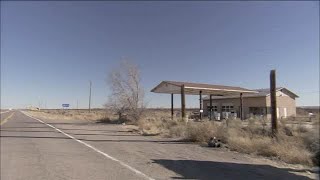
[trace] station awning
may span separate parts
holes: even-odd
[[[239,95],[240,93],[245,94],[259,93],[256,91],[244,88],[238,87],[219,85],[206,84],[198,83],[183,82],[171,81],[162,81],[161,83],[151,90],[151,92],[157,93],[176,94],[181,94],[181,88],[184,84],[184,93],[187,95],[199,95],[200,90],[203,95],[224,96],[235,95]]]

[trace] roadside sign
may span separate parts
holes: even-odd
[[[62,104],[62,107],[69,107],[69,104]]]

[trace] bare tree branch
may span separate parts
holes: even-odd
[[[132,64],[127,61],[123,61],[119,68],[115,69],[109,74],[108,79],[108,84],[111,90],[111,94],[108,101],[106,107],[115,110],[118,114],[120,119],[123,114],[126,114],[129,120],[136,121],[140,118],[142,114],[145,107],[144,96],[144,92],[143,88],[141,84],[140,72],[138,68],[135,64]]]

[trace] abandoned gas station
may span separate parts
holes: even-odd
[[[219,85],[206,84],[198,83],[183,82],[171,81],[163,81],[150,91],[152,92],[157,93],[171,94],[171,116],[173,119],[174,113],[174,94],[181,94],[181,116],[184,120],[186,117],[186,108],[185,95],[199,95],[199,118],[202,119],[203,115],[203,96],[205,95],[209,97],[209,101],[210,105],[208,107],[208,111],[209,111],[208,115],[210,120],[214,119],[213,118],[213,112],[212,97],[221,96],[238,96],[240,104],[238,117],[241,119],[244,119],[243,110],[243,94],[252,94],[257,93],[256,91],[244,88],[238,87]]]

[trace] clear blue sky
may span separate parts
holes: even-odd
[[[153,94],[149,91],[162,80],[169,80],[198,82],[255,88],[264,88],[269,86],[269,70],[276,68],[278,85],[286,87],[299,95],[297,105],[319,105],[319,2],[211,2],[207,1],[201,2],[89,2],[82,1],[58,2],[49,1],[40,2],[1,2],[1,108],[19,108],[31,105],[45,104],[49,108],[60,108],[62,103],[70,103],[74,108],[78,99],[80,108],[86,108],[88,103],[88,91],[89,80],[93,81],[93,107],[100,107],[106,102],[109,92],[105,81],[109,71],[118,64],[122,57],[129,58],[141,67],[143,84],[146,90],[147,101],[151,107],[170,107],[170,95]],[[198,107],[198,97],[187,97],[188,107]],[[175,103],[178,108],[181,100],[177,96]]]

